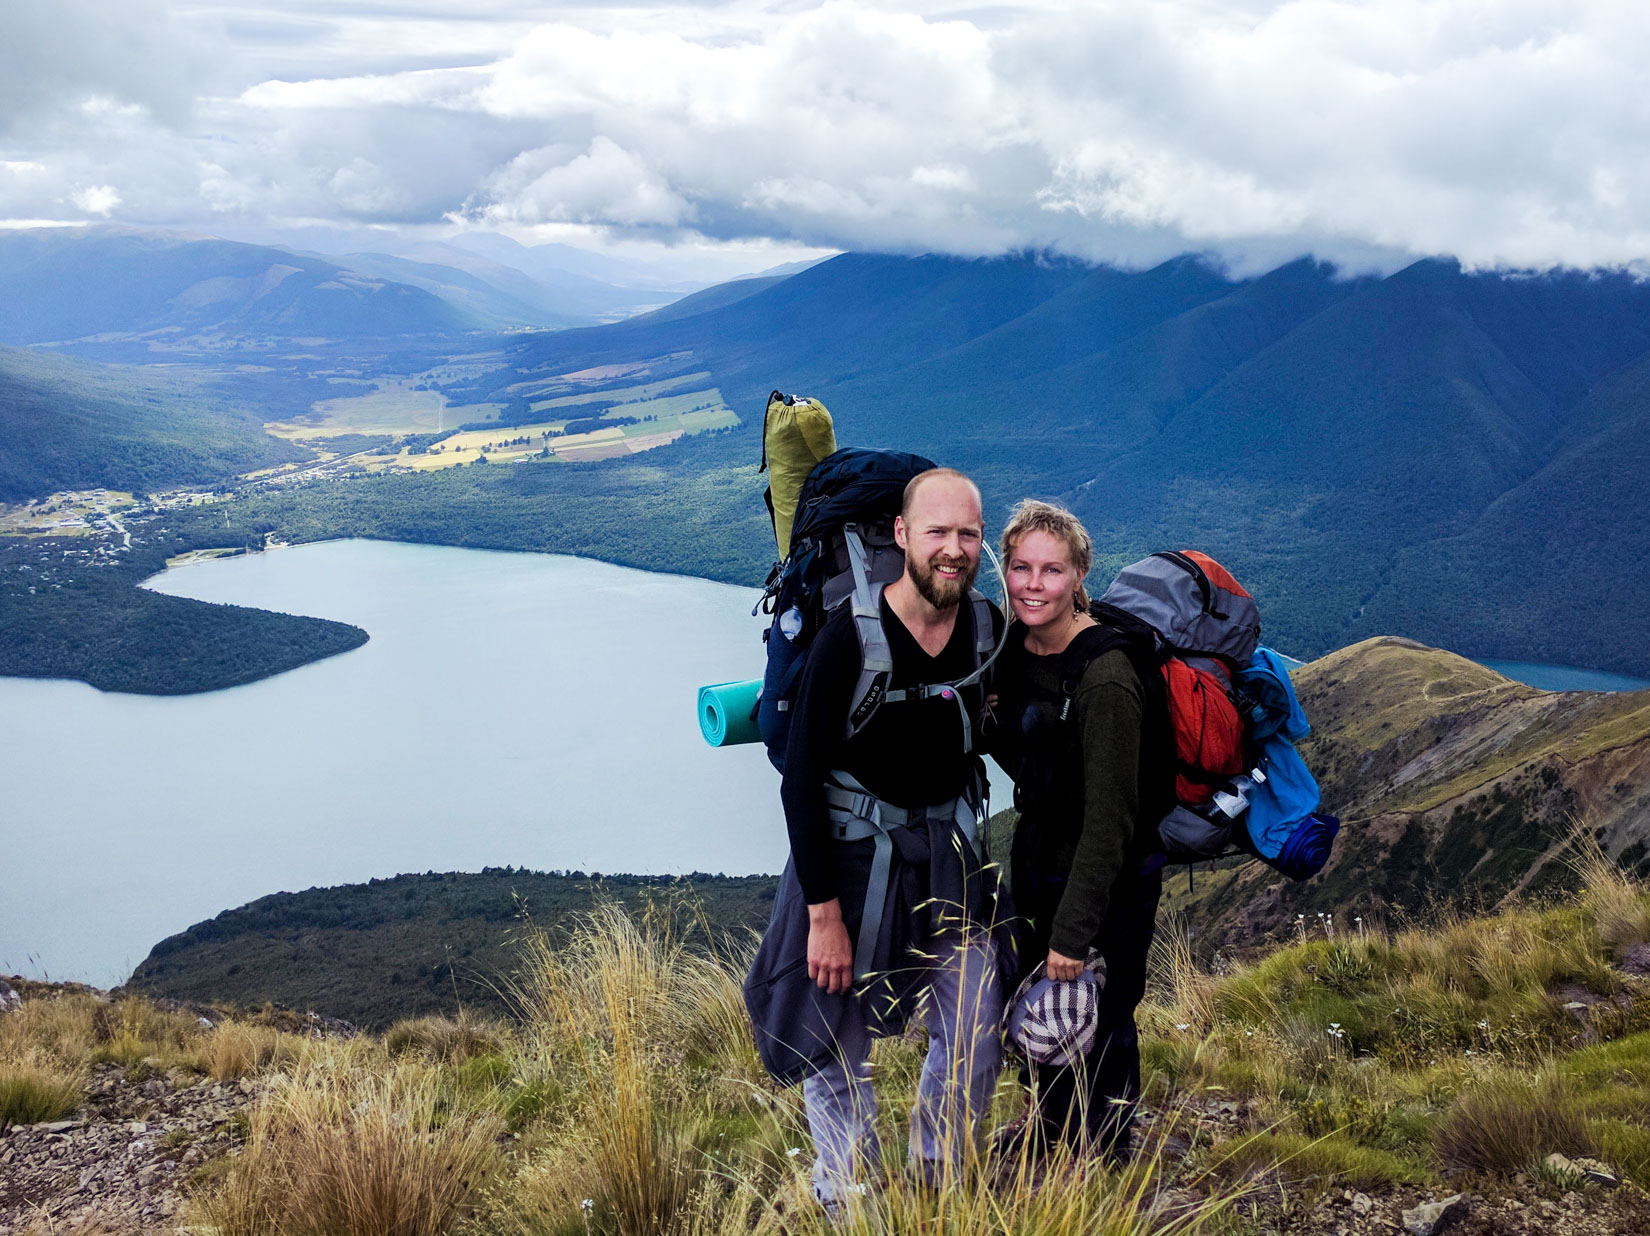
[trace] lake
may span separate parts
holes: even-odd
[[[187,565],[150,581],[154,589],[178,595],[345,620],[371,633],[363,648],[246,686],[184,698],[105,694],[77,682],[0,678],[0,971],[110,985],[123,979],[157,940],[269,892],[353,882],[411,871],[478,870],[485,866],[647,873],[779,871],[788,851],[775,774],[759,746],[712,750],[698,735],[695,694],[701,684],[759,675],[763,658],[753,590],[571,558],[365,541],[341,541]]]
[[[779,871],[788,852],[775,775],[758,746],[711,750],[698,735],[694,695],[701,684],[756,676],[762,667],[761,624],[749,616],[757,591],[572,558],[366,541],[341,541],[181,566],[149,582],[160,592],[350,621],[371,634],[365,647],[251,685],[184,698],[104,694],[78,682],[0,679],[0,972],[115,984],[163,937],[265,894],[421,871],[478,870],[485,866],[659,874],[698,870],[734,874]],[[1503,673],[1574,689],[1622,689],[1642,682],[1561,667],[1495,664]],[[1010,801],[1000,776],[995,801]]]
[[[1611,692],[1632,691],[1650,688],[1650,680],[1602,671],[1538,663],[1491,660],[1479,662],[1506,677],[1546,691],[1592,691]]]

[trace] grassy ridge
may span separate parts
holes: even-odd
[[[1650,875],[1650,840],[1644,824],[1650,799],[1650,693],[1541,692],[1447,652],[1391,637],[1362,642],[1310,663],[1295,674],[1296,689],[1315,729],[1300,750],[1324,789],[1324,809],[1345,821],[1331,860],[1319,877],[1294,885],[1258,863],[1229,864],[1194,882],[1170,881],[1170,900],[1199,925],[1207,949],[1289,938],[1295,917],[1332,913],[1387,919],[1448,907],[1493,907],[1512,895],[1575,891],[1579,879],[1564,857],[1565,841],[1582,818],[1612,858],[1642,876]]]
[[[115,1005],[30,989],[22,1013],[0,1020],[0,1104],[23,1067],[75,1089],[94,1060],[120,1061],[181,1087],[200,1077],[251,1077],[255,1099],[240,1154],[199,1175],[190,1218],[227,1236],[283,1231],[547,1234],[1005,1232],[1028,1236],[1319,1233],[1350,1225],[1344,1189],[1357,1189],[1375,1230],[1399,1229],[1402,1211],[1427,1197],[1469,1191],[1474,1223],[1484,1231],[1572,1231],[1644,1231],[1650,1200],[1650,890],[1625,877],[1582,837],[1576,857],[1587,891],[1577,898],[1388,933],[1364,924],[1317,924],[1256,962],[1212,972],[1196,966],[1180,932],[1161,932],[1141,1019],[1147,1108],[1135,1160],[1121,1171],[1083,1160],[993,1158],[985,1145],[958,1144],[958,1166],[926,1181],[902,1170],[905,1116],[925,1046],[920,1035],[879,1041],[873,1055],[885,1165],[833,1229],[810,1199],[806,1171],[811,1149],[797,1089],[775,1092],[760,1073],[739,990],[745,950],[688,948],[667,916],[637,916],[615,905],[581,916],[559,940],[529,933],[515,956],[513,1019],[425,1018],[398,1022],[381,1037],[322,1040],[228,1019],[212,1029],[131,998]],[[1007,1069],[986,1126],[1000,1125],[1023,1108],[1025,1092]]]

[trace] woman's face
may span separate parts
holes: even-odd
[[[1033,531],[1021,537],[1011,548],[1007,566],[1007,588],[1013,616],[1031,628],[1064,621],[1075,611],[1074,596],[1082,581],[1072,567],[1068,548],[1063,540],[1047,532]]]

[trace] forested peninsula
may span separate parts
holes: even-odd
[[[512,1014],[511,977],[519,968],[522,937],[539,929],[560,940],[579,915],[605,904],[619,904],[695,949],[739,953],[769,916],[778,878],[770,875],[728,876],[701,873],[663,877],[490,868],[477,873],[408,874],[361,884],[269,895],[194,926],[155,945],[131,977],[128,987],[159,996],[256,1008],[268,1003],[299,1009],[317,1009],[364,1027],[382,1029],[400,1017],[470,1010],[495,1015]]]

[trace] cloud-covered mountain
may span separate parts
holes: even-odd
[[[682,353],[681,364],[705,369],[750,422],[772,386],[822,396],[837,416],[840,441],[922,451],[979,476],[999,520],[1007,502],[1027,492],[1068,501],[1096,533],[1101,571],[1165,545],[1202,546],[1225,561],[1262,596],[1269,632],[1291,650],[1312,655],[1387,630],[1483,656],[1650,670],[1650,494],[1640,465],[1650,440],[1650,287],[1625,276],[1471,274],[1448,262],[1420,262],[1388,278],[1341,279],[1332,268],[1303,260],[1250,280],[1235,280],[1188,258],[1137,273],[1031,258],[974,261],[844,255],[734,302],[690,316],[664,316],[522,342],[490,392],[484,383],[466,398],[497,397],[517,370],[561,371]],[[726,448],[757,457],[753,431]]]
[[[821,4],[654,4],[643,21],[617,0],[566,5],[502,4],[461,13],[432,3],[119,4],[61,0],[14,8],[0,50],[0,220],[112,221],[193,228],[289,228],[321,222],[417,234],[465,223],[543,240],[656,239],[709,247],[768,243],[819,248],[988,255],[1041,248],[1119,264],[1153,263],[1187,250],[1211,252],[1253,274],[1307,251],[1387,273],[1417,256],[1451,254],[1474,266],[1599,267],[1643,262],[1650,219],[1644,159],[1650,116],[1623,101],[1642,96],[1650,24],[1633,0],[1489,5],[1477,1],[1195,0],[1051,6],[1024,0],[974,7],[839,0]]]

